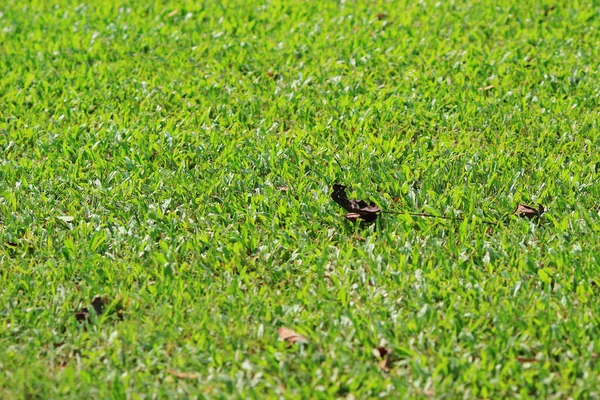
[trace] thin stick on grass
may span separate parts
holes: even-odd
[[[381,210],[382,213],[402,215],[403,214],[419,217],[428,218],[442,219],[446,220],[461,221],[467,220],[467,218],[457,217],[452,217],[436,215],[425,213],[417,213],[403,212],[389,211]],[[482,223],[490,225],[497,225],[501,223],[500,221],[481,220]]]

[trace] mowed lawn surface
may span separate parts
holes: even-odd
[[[5,1],[0,6],[0,394],[2,398],[399,398],[559,398],[600,396],[599,110],[600,5],[568,1],[189,1]],[[333,183],[351,186],[351,197],[375,201],[384,210],[449,216],[463,221],[384,214],[369,226],[344,221],[344,210],[330,199]],[[508,216],[519,203],[547,208],[540,222]],[[307,346],[279,340],[278,328],[287,327],[308,338]],[[105,309],[97,317],[90,304],[96,296],[105,296]],[[393,351],[383,366],[378,346]],[[509,221],[494,226],[482,220]]]

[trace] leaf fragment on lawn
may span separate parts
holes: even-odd
[[[361,220],[361,214],[357,213],[348,213],[344,215],[344,218],[352,222],[356,222],[360,220]]]
[[[87,307],[85,307],[80,310],[76,312],[75,313],[75,319],[79,322],[84,322],[88,320],[89,318],[89,311]]]
[[[379,363],[379,368],[385,371],[390,371],[389,360],[390,362],[390,356],[392,352],[392,349],[381,346],[380,347],[374,348],[372,352],[374,356],[378,358],[380,360]]]
[[[107,307],[111,302],[107,296],[95,296],[92,300],[90,304],[98,317],[104,313],[105,313]],[[84,307],[75,313],[75,317],[77,321],[81,322],[85,322],[89,321],[90,317],[90,308]],[[109,308],[109,315],[115,313],[118,319],[123,321],[123,306],[120,301]]]
[[[165,371],[171,375],[177,378],[182,379],[198,379],[200,378],[199,374],[182,372],[169,369]]]
[[[541,361],[539,360],[534,358],[516,357],[516,360],[521,363],[537,363]]]
[[[346,220],[355,221],[361,220],[365,222],[370,222],[375,221],[378,216],[381,212],[381,210],[374,202],[368,203],[363,200],[359,200],[349,199],[346,192],[347,187],[340,184],[333,184],[333,191],[331,195],[332,200],[342,207],[348,212],[345,216]]]
[[[478,89],[481,91],[488,91],[495,88],[495,86],[493,85],[487,85],[489,86],[481,87]]]
[[[95,312],[97,316],[101,315],[103,313],[105,306],[110,302],[106,296],[95,296],[91,303],[91,305]],[[85,307],[75,313],[75,317],[77,321],[81,322],[85,322],[89,320],[90,316],[90,311],[87,306]]]
[[[104,310],[106,305],[110,303],[108,297],[104,296],[95,296],[91,303],[91,304],[95,311],[97,315],[98,315],[102,314]]]
[[[293,330],[285,327],[280,327],[278,330],[278,334],[280,338],[281,339],[287,341],[287,342],[292,344],[299,343],[307,343],[308,339],[302,335],[299,334]]]
[[[539,204],[538,209],[524,204],[519,204],[514,211],[513,214],[518,216],[522,218],[532,219],[541,216],[545,211],[544,207]]]
[[[66,223],[71,222],[74,220],[74,217],[70,216],[57,216],[56,218]]]

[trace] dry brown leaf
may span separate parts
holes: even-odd
[[[106,296],[95,296],[92,301],[91,304],[97,316],[101,315],[103,313],[105,306],[110,302]],[[85,307],[75,313],[75,317],[77,321],[82,322],[87,322],[90,318],[90,311],[87,306]]]
[[[280,327],[278,330],[278,334],[280,338],[281,339],[287,341],[287,342],[292,344],[299,343],[304,343],[308,342],[308,339],[302,335],[299,334],[293,330],[285,327]]]
[[[355,222],[360,220],[361,219],[361,215],[357,213],[348,213],[343,217],[348,220],[352,222]]]
[[[95,296],[90,303],[95,312],[98,317],[105,312],[107,307],[111,302],[107,296]],[[75,313],[75,317],[77,321],[81,322],[85,322],[89,321],[90,317],[90,310],[88,307],[84,307]],[[112,312],[109,314],[115,313],[119,320],[123,320],[123,305],[120,301],[112,307]]]
[[[281,191],[287,192],[289,189],[289,187],[285,185],[279,185],[281,186],[277,186],[277,189]]]
[[[488,91],[493,89],[496,87],[493,85],[487,85],[489,86],[481,87],[478,89],[481,91]]]
[[[354,235],[351,237],[355,240],[360,241],[364,241],[367,240],[363,237],[359,235]]]
[[[171,375],[177,378],[182,379],[198,379],[200,378],[199,374],[182,372],[169,369],[165,371]]]
[[[380,359],[379,364],[379,368],[387,372],[388,371],[390,370],[389,362],[390,360],[390,356],[392,352],[392,349],[381,346],[380,347],[374,348],[373,351],[373,355],[378,358]]]
[[[84,308],[74,313],[75,319],[79,322],[84,322],[88,320],[90,316],[89,313],[88,309],[89,308],[85,307]]]
[[[365,222],[370,222],[375,221],[381,212],[381,210],[375,203],[371,202],[370,204],[363,200],[359,200],[349,199],[346,192],[347,187],[340,184],[333,184],[333,191],[331,195],[332,200],[349,212],[345,216],[346,220],[355,221],[361,220]]]
[[[516,360],[521,363],[536,363],[540,362],[540,360],[533,358],[516,357]]]
[[[519,204],[514,211],[513,214],[518,216],[522,218],[532,219],[541,216],[545,211],[544,207],[540,205],[537,210],[533,207],[523,204]]]
[[[105,308],[105,306],[109,304],[109,300],[108,297],[104,296],[95,296],[91,303],[91,304],[95,311],[97,315],[98,315],[102,314]]]

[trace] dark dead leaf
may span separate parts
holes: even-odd
[[[389,358],[387,356],[383,358],[382,358],[379,363],[379,368],[385,371],[390,371],[390,367],[388,366],[388,362]]]
[[[198,379],[201,377],[197,374],[193,373],[182,372],[169,369],[165,371],[171,375],[177,378],[182,379]]]
[[[516,360],[521,363],[537,363],[541,361],[539,360],[534,358],[516,357]]]
[[[284,327],[280,327],[278,330],[278,334],[280,338],[281,339],[287,341],[287,342],[292,344],[299,343],[307,343],[308,339],[302,335],[299,334],[291,329]]]
[[[374,348],[373,351],[373,355],[379,359],[379,368],[385,371],[389,371],[390,369],[390,356],[392,352],[392,350],[388,348],[381,346],[380,347]]]
[[[481,87],[478,89],[481,91],[488,91],[493,89],[496,87],[493,85],[487,85],[489,86]]]
[[[98,317],[105,312],[107,307],[111,303],[107,296],[95,296],[91,302],[91,307]],[[75,312],[75,316],[76,320],[80,322],[84,322],[89,321],[91,312],[89,307],[83,307],[80,311]],[[109,314],[115,314],[121,321],[123,318],[123,306],[120,301],[114,304],[110,309]]]
[[[5,245],[8,247],[17,247],[18,245],[17,243],[13,242],[5,242]]]
[[[281,191],[287,192],[289,189],[289,187],[285,185],[279,185],[281,186],[277,186],[277,189]]]
[[[381,346],[379,346],[373,350],[373,354],[377,357],[379,358],[383,358],[390,354],[391,354],[392,350],[388,348]]]
[[[524,204],[519,204],[513,212],[513,215],[516,215],[522,218],[532,219],[541,216],[545,211],[544,207],[539,204],[538,209]]]
[[[90,314],[89,316],[89,311],[87,307],[85,307],[80,310],[76,312],[75,313],[75,317],[78,322],[84,322],[88,320],[89,320]]]
[[[402,199],[402,197],[400,196],[398,196],[392,199],[394,203],[399,203]]]
[[[346,191],[346,186],[339,184],[333,184],[333,191],[331,195],[332,200],[344,208],[348,212],[345,216],[346,220],[354,221],[363,220],[361,221],[370,222],[375,221],[381,211],[381,210],[375,203],[371,202],[370,204],[363,200],[348,199]]]
[[[347,197],[346,188],[345,186],[338,184],[333,184],[333,191],[331,195],[331,199],[348,211],[353,211],[354,206]]]
[[[359,241],[364,241],[367,240],[363,237],[359,235],[354,235],[353,234],[352,239]]]
[[[91,304],[95,311],[97,315],[101,315],[103,312],[106,306],[109,302],[108,297],[104,296],[95,296],[91,303]]]
[[[361,214],[355,213],[346,213],[344,217],[348,220],[352,222],[356,222],[360,220],[361,220]]]
[[[381,21],[382,20],[386,19],[388,16],[388,14],[384,13],[380,13],[378,14],[377,15],[377,19]]]

